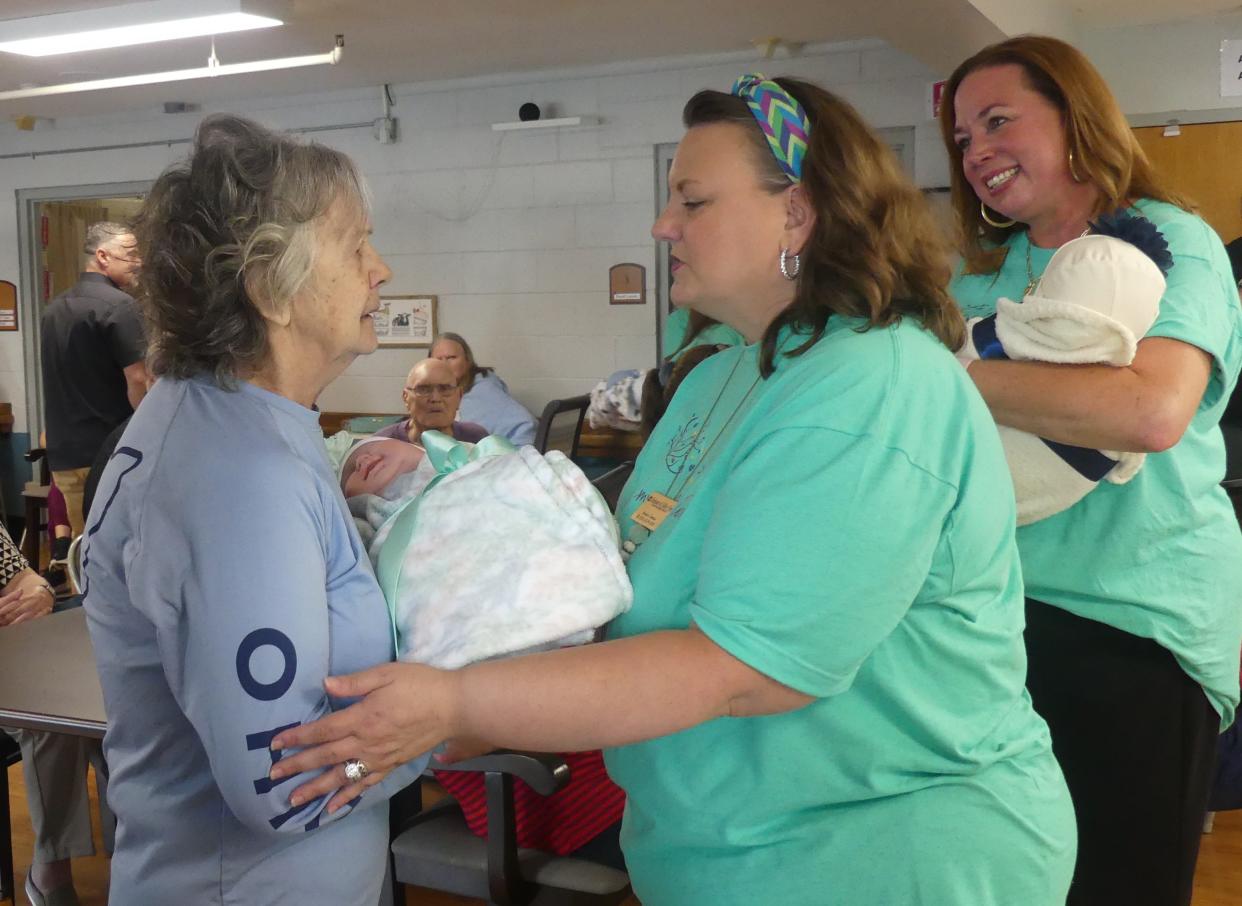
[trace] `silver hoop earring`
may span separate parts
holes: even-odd
[[[796,253],[791,254],[787,248],[782,248],[781,252],[779,265],[782,276],[787,280],[792,281],[796,280],[800,272],[800,255]]]

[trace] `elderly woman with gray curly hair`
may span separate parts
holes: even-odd
[[[346,156],[317,144],[301,144],[234,116],[214,116],[201,123],[190,158],[159,176],[135,227],[145,264],[139,288],[152,343],[149,363],[159,380],[131,421],[104,473],[90,517],[84,558],[85,602],[109,720],[104,750],[112,772],[110,801],[119,820],[109,899],[122,903],[376,904],[383,881],[388,830],[386,797],[419,774],[427,758],[417,758],[344,810],[327,813],[326,798],[289,807],[287,786],[268,781],[275,733],[322,716],[338,705],[324,693],[324,677],[390,661],[395,655],[387,608],[328,462],[314,405],[319,394],[355,357],[377,348],[372,316],[390,271],[371,243],[367,205],[359,174]]]

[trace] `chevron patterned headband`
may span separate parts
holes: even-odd
[[[758,73],[750,73],[737,78],[730,93],[745,100],[762,131],[776,160],[793,184],[801,183],[802,167],[810,132],[810,123],[801,105],[777,83]]]

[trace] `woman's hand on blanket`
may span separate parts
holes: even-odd
[[[332,813],[384,778],[390,770],[430,750],[454,734],[454,720],[457,691],[454,673],[416,664],[391,663],[350,675],[328,678],[324,684],[330,695],[340,698],[363,697],[361,701],[314,722],[284,731],[273,740],[272,750],[303,749],[276,762],[269,776],[274,780],[326,766],[336,766],[295,789],[289,800],[293,806],[335,792],[327,810]],[[349,783],[344,774],[344,763],[350,759],[361,759],[370,771],[360,782]]]

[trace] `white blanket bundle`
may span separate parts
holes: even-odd
[[[1125,367],[1133,360],[1138,343],[1155,321],[1166,286],[1164,275],[1150,257],[1129,242],[1103,235],[1089,235],[1068,242],[1055,253],[1035,289],[1020,302],[999,298],[995,316],[968,321],[967,341],[957,355],[966,365],[982,357],[1070,364],[1106,364]],[[1015,488],[1019,525],[1029,524],[1062,511],[1081,500],[1102,479],[1118,485],[1130,481],[1141,468],[1146,454],[1093,450],[1052,443],[1034,435],[1005,426],[998,426]]]
[[[477,447],[433,437],[423,436],[439,477],[378,527],[369,549],[394,620],[400,659],[450,669],[495,656],[592,641],[596,629],[630,608],[632,590],[620,556],[617,526],[605,502],[580,469],[559,452],[539,453],[529,446],[518,448],[491,437]]]

